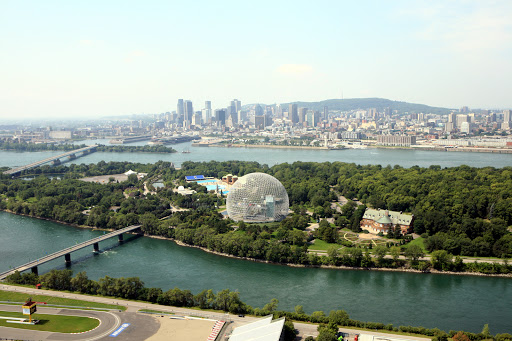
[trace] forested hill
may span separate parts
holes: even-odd
[[[378,110],[382,110],[385,108],[389,108],[392,110],[396,110],[400,113],[410,112],[411,113],[421,113],[448,114],[451,110],[448,108],[432,107],[427,105],[396,101],[380,98],[354,98],[350,99],[332,99],[316,102],[293,102],[280,104],[286,108],[290,104],[296,104],[300,107],[306,107],[313,110],[323,110],[324,106],[326,106],[331,110],[336,110],[347,111],[361,109],[375,108]]]

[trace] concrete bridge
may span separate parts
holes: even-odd
[[[55,156],[54,156],[38,161],[32,163],[24,166],[13,168],[4,172],[4,174],[11,175],[15,174],[20,173],[25,170],[31,169],[42,165],[47,163],[51,163],[57,165],[61,163],[61,159],[66,157],[71,160],[77,158],[77,157],[86,155],[95,151],[98,145],[94,145],[74,150]],[[77,154],[82,154],[78,156]]]
[[[4,280],[8,276],[15,273],[15,271],[23,272],[30,269],[33,273],[38,274],[38,265],[40,265],[63,256],[67,266],[71,263],[71,252],[79,250],[92,245],[94,253],[99,251],[99,243],[113,237],[118,236],[119,242],[123,242],[123,233],[132,232],[140,229],[141,225],[133,225],[128,227],[121,229],[112,232],[75,245],[40,258],[38,259],[19,266],[4,272],[0,273],[0,280]]]

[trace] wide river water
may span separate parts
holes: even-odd
[[[70,163],[96,163],[100,161],[128,161],[144,163],[153,163],[160,160],[173,162],[178,167],[185,161],[226,161],[231,160],[254,161],[271,166],[284,162],[291,163],[296,161],[331,162],[337,161],[360,164],[374,164],[409,167],[417,165],[421,167],[427,167],[431,165],[439,165],[444,168],[465,164],[474,167],[483,167],[488,166],[499,167],[512,166],[512,154],[477,153],[465,152],[448,152],[396,149],[380,149],[376,148],[360,149],[329,150],[287,149],[252,148],[198,147],[191,147],[191,142],[169,145],[179,151],[178,153],[114,153],[98,152],[75,159]],[[0,166],[15,167],[61,154],[62,151],[28,152],[0,151]],[[91,145],[95,143],[108,144],[108,140],[88,140],[75,143]],[[147,141],[142,142],[128,145],[146,145]],[[186,149],[191,153],[180,153]]]
[[[176,286],[196,293],[204,289],[221,290],[227,288],[238,291],[245,302],[259,308],[274,298],[279,299],[279,309],[292,310],[295,305],[303,305],[306,312],[321,310],[344,309],[355,319],[368,321],[439,328],[445,330],[463,330],[478,332],[488,322],[492,333],[512,332],[512,279],[491,277],[421,274],[394,272],[297,268],[246,261],[214,255],[197,249],[179,246],[170,241],[141,237],[118,246],[116,239],[99,244],[104,253],[95,256],[89,249],[73,253],[71,269],[75,272],[86,271],[90,278],[139,276],[148,286],[159,287],[165,290]],[[512,166],[512,154],[499,154],[376,149],[332,151],[252,148],[192,147],[190,142],[172,146],[179,151],[189,149],[191,153],[156,154],[136,153],[96,153],[71,161],[75,163],[95,163],[101,161],[127,161],[151,163],[161,160],[174,162],[177,167],[184,161],[236,160],[257,161],[271,166],[282,162],[309,161],[319,162],[338,161],[362,164],[400,165],[404,167],[437,165],[448,167],[464,164],[476,167],[492,166],[497,167]],[[0,212],[0,271],[97,236],[103,232],[75,228],[41,220]],[[0,166],[19,166],[63,152],[14,152],[0,151]],[[64,260],[59,259],[41,266],[40,273],[63,267]],[[82,141],[86,144],[99,143],[107,144],[107,140]],[[144,145],[145,141],[134,145]]]
[[[90,249],[84,249],[71,255],[73,263],[70,268],[75,272],[86,271],[90,278],[98,279],[106,275],[113,277],[140,277],[147,286],[159,287],[165,290],[175,287],[190,289],[194,294],[206,288],[218,291],[226,288],[239,291],[243,301],[255,307],[261,307],[273,298],[278,298],[280,309],[293,310],[295,305],[303,305],[306,312],[321,310],[327,313],[334,309],[345,309],[353,319],[378,322],[439,328],[445,330],[463,330],[479,332],[485,323],[489,323],[492,333],[512,332],[512,278],[405,273],[398,272],[343,270],[289,267],[241,260],[215,255],[193,248],[179,246],[171,241],[142,237],[132,239],[119,246],[116,237],[100,244],[100,249],[107,251],[95,256]],[[41,256],[92,238],[104,232],[76,228],[47,221],[0,212],[0,272]],[[64,259],[58,259],[40,266],[40,274],[54,268],[64,268]]]

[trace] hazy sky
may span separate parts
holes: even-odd
[[[301,100],[310,101],[339,98],[376,97],[456,108],[465,105],[475,108],[512,108],[512,1],[379,1],[278,1],[90,1],[36,1],[0,0],[0,118],[45,117],[89,117],[141,113],[157,113],[176,110],[177,98],[192,99],[195,111],[202,109],[206,100],[211,100],[214,107],[225,107],[230,99],[237,98],[244,104],[257,102],[276,103]]]

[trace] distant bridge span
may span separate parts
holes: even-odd
[[[60,159],[63,158],[68,157],[71,159],[77,158],[77,154],[82,154],[79,156],[83,156],[95,151],[98,145],[93,145],[82,148],[74,150],[55,156],[54,156],[38,161],[32,163],[27,165],[14,168],[3,172],[4,174],[11,175],[15,174],[20,173],[25,170],[31,169],[42,165],[48,163],[52,162],[54,164],[59,164],[61,163]]]
[[[34,273],[38,274],[38,265],[40,265],[60,257],[64,256],[66,265],[71,263],[71,252],[79,250],[92,245],[94,252],[99,252],[99,242],[106,240],[113,237],[118,236],[120,242],[123,242],[123,233],[131,232],[140,229],[141,225],[133,225],[109,233],[61,250],[27,263],[4,272],[0,273],[0,280],[4,280],[8,276],[15,273],[15,271],[23,272],[30,269]]]

